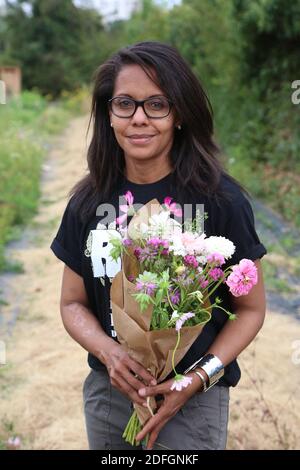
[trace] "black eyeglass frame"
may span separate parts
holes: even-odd
[[[108,100],[108,105],[112,113],[119,118],[123,118],[126,119],[133,117],[138,107],[141,106],[146,116],[151,119],[162,119],[166,117],[170,114],[173,104],[169,99],[162,95],[158,95],[154,97],[145,99],[146,100],[136,100],[132,98],[124,96],[120,95],[122,96],[117,96],[112,98]],[[164,116],[157,117],[149,116],[146,111],[144,105],[145,102],[151,100],[155,99],[156,98],[163,98],[168,102],[169,106],[169,113]],[[112,101],[118,98],[125,98],[131,101],[135,104],[135,108],[130,116],[122,116],[115,114],[115,113],[112,108]]]

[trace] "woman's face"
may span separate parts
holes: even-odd
[[[133,116],[129,118],[122,118],[115,116],[110,110],[110,118],[117,141],[124,152],[125,160],[130,159],[137,162],[153,160],[168,160],[173,141],[175,123],[174,108],[171,108],[171,112],[168,116],[158,119],[148,118],[143,109],[140,105]],[[123,66],[116,79],[114,88],[113,97],[122,96],[139,100],[144,100],[150,97],[158,96],[166,96],[163,92],[147,75],[139,65],[132,64]]]

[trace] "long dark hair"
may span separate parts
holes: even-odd
[[[123,65],[136,64],[140,65],[147,74],[161,89],[174,104],[175,112],[181,123],[181,130],[175,130],[173,144],[170,155],[174,181],[179,193],[202,193],[208,196],[218,194],[221,175],[225,172],[219,160],[219,149],[213,139],[213,116],[211,104],[199,81],[190,68],[174,47],[163,43],[146,41],[137,43],[121,49],[95,71],[91,113],[89,124],[93,121],[93,133],[87,156],[89,173],[74,186],[68,195],[73,196],[75,207],[83,220],[95,213],[95,209],[100,202],[107,202],[115,188],[119,185],[124,175],[125,161],[123,151],[118,144],[111,127],[107,102],[112,97],[116,78]],[[155,77],[151,73],[151,69],[156,72]]]

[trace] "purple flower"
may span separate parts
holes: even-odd
[[[191,312],[183,313],[181,314],[176,311],[178,310],[175,310],[172,315],[170,320],[178,318],[176,321],[176,325],[175,327],[176,331],[179,331],[182,327],[185,322],[189,319],[194,317],[195,315],[195,314]]]
[[[157,285],[155,283],[151,282],[143,282],[139,280],[137,280],[136,284],[136,288],[138,291],[142,291],[148,295],[151,296],[156,288],[157,288]]]
[[[124,239],[122,242],[124,246],[131,246],[132,244],[132,240],[128,239]]]
[[[199,267],[198,266],[198,262],[196,258],[194,257],[196,256],[190,255],[186,255],[184,258],[184,263],[189,266],[191,266],[195,268]]]
[[[174,282],[182,286],[183,287],[188,287],[194,282],[193,279],[192,279],[185,274],[187,273],[184,273],[177,276],[177,277],[172,279]]]
[[[159,252],[164,256],[169,254],[169,242],[168,240],[164,240],[157,237],[153,237],[147,241],[148,248],[150,251],[150,257],[151,255],[154,257],[158,256]]]
[[[141,252],[142,251],[140,247],[137,247],[136,249],[135,247],[134,254],[135,255],[137,259],[139,259]]]
[[[154,237],[150,239],[147,242],[147,244],[156,248],[160,246],[161,242],[161,239],[157,237]]]
[[[175,292],[177,291],[172,291],[172,293],[170,293],[170,299],[173,304],[176,305],[180,302],[180,295],[179,291]]]

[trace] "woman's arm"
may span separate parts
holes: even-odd
[[[257,268],[258,276],[258,282],[246,296],[237,297],[231,296],[232,310],[237,316],[236,320],[230,321],[229,319],[207,352],[216,355],[225,366],[237,357],[251,342],[255,337],[261,328],[263,324],[265,316],[266,306],[265,294],[262,268],[260,260],[256,260],[255,264]]]
[[[258,270],[258,282],[251,290],[248,295],[237,298],[232,296],[232,311],[238,316],[234,321],[229,319],[208,350],[207,353],[215,354],[222,362],[225,366],[238,356],[249,344],[254,338],[262,327],[265,315],[265,296],[262,269],[260,260],[256,260],[255,264]],[[139,391],[139,395],[144,397],[153,396],[160,394],[164,395],[164,402],[156,414],[147,423],[137,437],[140,441],[150,432],[147,448],[151,449],[161,429],[179,410],[192,395],[203,387],[201,380],[195,373],[192,372],[186,375],[193,377],[192,383],[186,388],[179,392],[170,390],[173,379],[167,381],[154,387],[142,387]],[[199,368],[202,374],[206,375],[203,369]]]
[[[105,333],[97,319],[89,309],[88,299],[82,278],[71,269],[65,266],[63,276],[61,294],[60,309],[63,323],[65,328],[72,338],[77,342],[85,349],[99,359],[107,368],[112,385],[116,387],[132,401],[142,404],[145,401],[138,395],[137,390],[144,384],[134,376],[131,371],[143,379],[148,384],[154,380],[147,370],[143,368],[140,364],[130,358],[128,354],[122,347],[122,346],[111,338]]]

